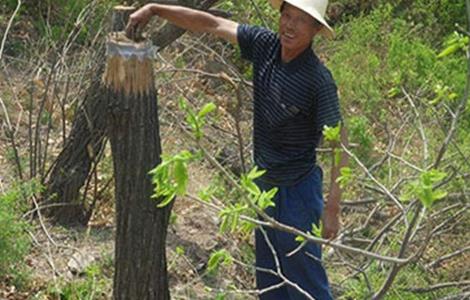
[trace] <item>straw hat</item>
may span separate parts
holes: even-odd
[[[328,5],[328,0],[269,0],[271,4],[274,8],[279,10],[283,2],[284,1],[302,10],[310,15],[323,25],[323,29],[319,33],[327,37],[332,38],[334,37],[334,31],[328,24],[325,19],[326,10]]]

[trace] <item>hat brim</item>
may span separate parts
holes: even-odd
[[[335,37],[335,32],[322,16],[321,16],[319,12],[315,10],[311,10],[309,11],[304,9],[298,5],[297,5],[295,0],[269,0],[271,4],[274,9],[280,10],[281,6],[284,1],[300,9],[308,14],[314,18],[323,25],[323,27],[320,31],[319,34],[331,39]]]

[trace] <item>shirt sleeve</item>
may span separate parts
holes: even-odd
[[[245,24],[240,24],[237,28],[237,36],[238,44],[240,48],[241,52],[241,57],[250,61],[254,62],[255,58],[259,55],[259,52],[265,50],[267,45],[273,37],[273,33],[266,29],[258,26],[253,26]]]
[[[316,120],[317,130],[322,132],[325,125],[332,127],[337,126],[342,119],[339,104],[337,89],[336,85],[334,83],[330,83],[320,87],[315,93],[315,97],[317,105],[316,110]]]

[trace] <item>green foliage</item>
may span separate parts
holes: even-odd
[[[87,0],[66,1],[68,0],[47,0],[28,7],[28,13],[35,17],[33,20],[35,27],[39,32],[40,36],[47,37],[54,43],[60,43],[65,41],[72,31],[77,34],[76,44],[84,44],[88,38],[91,38],[101,27],[101,22],[109,12],[109,8],[118,2],[113,0],[107,1],[98,1],[96,5]],[[91,16],[86,21],[78,26],[77,21],[82,20],[91,12]]]
[[[447,175],[446,173],[435,169],[428,170],[430,171],[425,171],[420,175],[419,179],[409,184],[406,189],[406,192],[402,199],[405,200],[409,199],[413,197],[417,197],[427,209],[430,209],[435,202],[443,198],[447,195],[446,191],[441,189],[435,188],[436,184],[442,181]]]
[[[421,268],[413,265],[409,265],[402,270],[398,275],[394,284],[384,298],[386,300],[396,300],[400,299],[415,300],[427,300],[440,299],[452,292],[453,288],[440,290],[434,292],[424,293],[415,293],[408,291],[410,288],[423,287],[429,287],[430,274]],[[366,273],[368,281],[363,280],[360,275],[354,278],[347,280],[344,285],[345,289],[344,293],[338,298],[339,300],[358,299],[370,299],[372,294],[367,285],[367,282],[370,283],[372,290],[375,292],[380,288],[386,278],[388,269],[380,267],[379,262],[373,262]]]
[[[364,117],[371,121],[381,120],[386,113],[384,109],[394,101],[389,99],[390,104],[386,104],[387,96],[392,99],[400,96],[402,87],[412,91],[429,86],[434,86],[439,83],[456,91],[462,91],[465,83],[465,65],[463,57],[443,57],[446,59],[438,59],[434,46],[430,44],[428,40],[421,38],[419,34],[410,34],[410,30],[420,31],[417,25],[408,19],[396,15],[397,3],[384,5],[374,10],[371,14],[359,17],[337,28],[339,40],[332,43],[334,49],[328,63],[334,74],[340,89],[342,101],[350,107],[365,113]],[[455,38],[454,33],[447,41],[463,46],[464,40]],[[442,40],[443,36],[437,37]]]
[[[340,142],[340,137],[341,125],[339,124],[335,127],[330,127],[326,125],[324,126],[323,133],[323,137],[324,137],[326,141],[333,142]]]
[[[217,294],[215,298],[215,300],[224,300],[225,298],[225,293],[220,292],[220,293]]]
[[[111,280],[109,274],[105,274],[104,270],[100,264],[93,264],[86,269],[84,278],[83,278],[68,282],[60,282],[49,287],[48,295],[62,300],[70,300],[101,299],[99,300],[109,299],[111,284]]]
[[[269,207],[276,206],[272,200],[275,196],[279,188],[273,188],[268,191],[262,191],[255,182],[256,179],[261,177],[265,172],[265,170],[260,170],[255,166],[246,174],[242,174],[240,181],[241,186],[249,201],[263,210]],[[219,216],[222,220],[219,231],[224,232],[229,230],[233,232],[239,229],[244,232],[251,232],[255,226],[250,222],[242,222],[243,225],[239,227],[241,213],[252,217],[256,215],[247,203],[236,203],[234,204],[229,204],[220,212]]]
[[[253,1],[235,0],[225,0],[220,3],[222,9],[230,12],[237,17],[233,19],[239,20],[239,22],[251,24],[265,27],[275,31],[278,28],[279,12],[272,8],[269,1],[252,0]]]
[[[206,123],[206,117],[208,114],[216,109],[216,105],[213,103],[208,103],[203,106],[200,111],[196,113],[186,102],[184,98],[180,98],[179,105],[181,110],[186,111],[186,120],[188,124],[191,128],[196,139],[199,140],[203,137],[203,128]]]
[[[0,13],[3,14],[10,16],[16,8],[18,4],[18,0],[3,0],[1,4],[0,5]],[[17,19],[21,17],[21,16],[27,8],[26,9],[26,5],[24,5],[24,1],[23,0],[23,4],[20,8],[16,16]],[[1,17],[5,17],[1,15],[0,14],[0,22],[4,21],[1,18]]]
[[[188,181],[188,173],[187,168],[190,161],[194,160],[197,156],[188,151],[184,150],[173,156],[168,156],[162,155],[162,162],[148,173],[152,176],[152,182],[154,185],[154,193],[151,198],[161,199],[157,207],[163,207],[169,204],[173,200],[175,196],[183,196],[186,192]]]
[[[470,38],[468,36],[464,36],[464,35],[457,32],[454,32],[452,36],[445,42],[445,47],[446,47],[440,54],[439,52],[438,58],[442,58],[455,53],[459,51],[460,50],[466,51],[468,50],[469,42]]]
[[[319,226],[318,226],[314,223],[312,223],[312,228],[311,232],[312,232],[314,236],[319,237],[323,236],[322,235],[323,229],[323,222],[320,221]]]
[[[462,50],[467,42],[462,36],[457,37],[454,32],[447,38],[448,31],[430,41],[416,21],[407,17],[415,7],[411,2],[407,3],[408,10],[400,10],[404,0],[394,3],[390,2],[379,7],[367,15],[362,15],[336,27],[338,38],[327,45],[331,49],[329,58],[326,64],[330,67],[338,84],[343,109],[348,128],[350,142],[359,146],[351,149],[366,166],[377,160],[374,149],[384,149],[389,142],[390,135],[384,132],[383,128],[389,130],[398,126],[393,120],[398,111],[400,115],[411,109],[402,90],[413,96],[418,93],[413,99],[424,123],[424,132],[429,137],[430,149],[440,142],[442,128],[436,126],[430,121],[448,114],[447,110],[443,108],[445,104],[454,109],[457,100],[463,95],[466,79],[466,61]],[[437,57],[445,49],[454,44],[459,44],[459,50],[452,55]],[[462,133],[470,128],[467,115],[461,117]],[[435,14],[428,8],[429,2],[418,1],[420,7],[426,6],[426,14]],[[384,175],[383,168],[377,172],[378,177]],[[407,136],[410,132],[404,132],[402,136]],[[442,117],[440,122],[447,122]],[[417,157],[411,157],[410,162]]]
[[[188,165],[191,161],[199,159],[203,156],[201,152],[195,154],[183,149],[183,151],[173,156],[162,155],[162,162],[148,173],[152,176],[152,182],[154,185],[154,193],[151,198],[161,199],[161,200],[157,207],[163,207],[167,205],[173,200],[175,196],[181,196],[185,195],[189,178],[188,175]],[[182,97],[179,102],[180,108],[186,112],[186,120],[191,128],[195,137],[199,141],[203,136],[203,129],[206,122],[206,116],[217,108],[214,103],[209,103],[202,107],[200,111],[196,113],[194,110],[189,107]]]
[[[432,1],[424,0],[416,0],[412,1],[406,0],[400,0],[396,2],[395,15],[411,21],[411,25],[419,30],[419,35],[428,40],[439,40],[440,36],[449,32],[455,30],[455,24],[458,24],[464,27],[467,23],[465,1],[443,0],[436,0]]]
[[[336,165],[340,164],[341,154],[343,150],[341,148],[337,147],[341,141],[341,125],[340,123],[335,127],[330,127],[326,125],[325,125],[323,129],[323,135],[326,141],[328,141],[334,145],[333,147],[334,155],[334,164]]]
[[[228,266],[232,265],[233,261],[233,257],[232,256],[227,250],[223,249],[213,252],[212,253],[207,263],[207,271],[212,272],[218,269],[221,265]]]
[[[21,184],[15,186],[0,197],[0,279],[4,276],[12,275],[14,277],[17,275],[22,276],[20,271],[24,266],[23,262],[24,256],[28,253],[30,245],[30,241],[26,231],[29,227],[28,223],[22,219],[22,213],[27,209],[27,200],[33,195],[41,191],[42,187],[35,181],[32,181]]]
[[[351,168],[347,167],[342,167],[340,170],[340,176],[337,177],[336,182],[339,183],[340,187],[340,188],[344,189],[345,188],[352,182],[353,178],[353,176]]]
[[[222,249],[212,253],[208,261],[208,263],[207,268],[208,272],[212,272],[218,269],[221,265],[228,266],[232,265],[233,261],[233,257],[231,255],[227,250],[223,249]]]
[[[206,202],[210,202],[211,201],[211,197],[214,196],[219,190],[220,188],[221,187],[214,184],[212,184],[202,189],[198,192],[198,195],[200,199]]]
[[[177,246],[175,250],[176,254],[180,256],[181,256],[185,254],[185,250],[184,247],[181,246]]]
[[[274,204],[272,201],[278,190],[276,187],[268,191],[261,191],[254,181],[256,179],[262,176],[265,172],[265,170],[259,170],[256,166],[251,169],[249,173],[241,176],[241,185],[244,190],[250,195],[250,199],[252,200],[254,204],[258,205],[262,209],[266,209],[267,207],[274,206]]]
[[[358,144],[358,148],[354,150],[360,160],[366,162],[370,159],[370,155],[373,149],[373,146],[375,142],[375,139],[372,133],[372,128],[370,123],[368,119],[363,115],[352,115],[348,120],[348,131],[349,139],[354,142]]]
[[[240,203],[235,203],[237,204],[229,204],[219,212],[219,218],[221,219],[220,230],[222,232],[229,231],[233,232],[236,231],[239,223],[240,215],[245,212],[248,208],[248,206]]]
[[[444,86],[438,83],[434,87],[435,98],[430,101],[429,100],[429,104],[434,105],[436,105],[444,101],[445,102],[451,102],[457,99],[458,95],[450,89],[450,87],[446,85]]]
[[[319,225],[317,225],[314,223],[312,223],[312,228],[310,232],[307,232],[307,234],[310,238],[312,236],[321,238],[322,237],[323,227],[323,222],[321,221],[320,220]],[[307,239],[304,237],[299,235],[295,237],[295,241],[302,243],[305,243]]]

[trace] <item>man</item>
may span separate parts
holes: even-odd
[[[313,223],[318,225],[321,217],[323,222],[323,238],[335,238],[339,228],[339,206],[341,191],[336,181],[340,168],[346,164],[344,152],[338,164],[334,158],[331,171],[331,185],[327,203],[323,209],[322,180],[322,171],[316,164],[316,148],[320,142],[324,125],[335,126],[341,121],[336,85],[329,71],[319,60],[311,48],[313,38],[318,34],[332,37],[333,31],[324,18],[328,0],[270,0],[272,5],[281,11],[279,30],[278,34],[259,27],[244,25],[203,12],[183,7],[152,4],[146,5],[131,15],[127,29],[129,33],[137,27],[145,26],[152,15],[157,15],[181,27],[192,31],[211,33],[239,46],[243,57],[253,63],[254,73],[254,158],[256,166],[267,171],[258,184],[264,191],[275,187],[279,189],[274,201],[276,205],[267,210],[268,214],[283,223],[310,232]],[[310,243],[294,253],[299,244],[293,235],[268,228],[256,231],[256,274],[257,288],[262,291],[260,299],[273,300],[306,299],[305,292],[317,299],[332,299],[325,271],[321,263],[321,246]],[[284,279],[265,270],[277,271],[275,253]],[[346,131],[341,129],[341,141],[346,144]],[[333,149],[339,145],[332,144]]]

